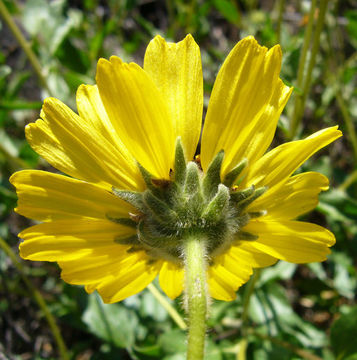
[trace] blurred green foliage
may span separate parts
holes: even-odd
[[[24,137],[24,126],[38,117],[43,98],[51,94],[75,109],[75,90],[82,83],[94,83],[97,59],[115,54],[141,64],[146,44],[157,34],[177,42],[190,31],[201,47],[205,85],[205,106],[219,66],[237,41],[247,35],[254,35],[260,43],[269,47],[280,41],[284,56],[281,76],[287,84],[297,85],[297,69],[309,18],[310,1],[238,1],[232,0],[154,1],[139,0],[105,1],[28,0],[3,2],[30,43],[40,62],[49,90],[41,86],[25,54],[4,21],[0,21],[0,235],[17,252],[17,233],[31,223],[13,212],[17,199],[8,179],[12,172],[25,168],[49,169],[48,165],[31,150]],[[338,124],[345,133],[344,137],[304,164],[303,171],[320,171],[331,179],[332,190],[321,195],[319,207],[304,219],[327,226],[336,234],[337,242],[327,262],[300,266],[282,262],[263,271],[256,280],[254,293],[248,301],[248,284],[239,290],[236,300],[229,303],[214,301],[210,315],[206,359],[258,359],[357,359],[356,257],[357,253],[357,142],[356,133],[357,13],[355,0],[329,1],[306,104],[296,138],[301,138],[321,128]],[[23,275],[40,291],[56,320],[72,359],[155,359],[176,360],[185,359],[185,332],[179,329],[150,292],[145,291],[118,304],[104,305],[96,294],[87,295],[82,288],[67,285],[60,280],[57,266],[49,263],[25,263],[21,274],[4,251],[0,250],[0,354],[9,359],[56,359],[59,353],[50,328],[43,313],[23,281]],[[297,87],[279,123],[276,143],[291,140],[289,133],[290,120],[294,110],[294,97],[302,95],[302,89]],[[179,299],[171,303],[182,314],[181,303]],[[247,310],[247,318],[241,318]]]

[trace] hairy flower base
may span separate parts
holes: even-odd
[[[243,161],[226,175],[222,184],[220,174],[225,152],[220,151],[213,160],[204,175],[198,162],[186,162],[180,138],[176,142],[175,162],[174,169],[171,175],[172,180],[155,180],[143,167],[138,165],[148,188],[143,192],[126,191],[113,188],[113,193],[123,200],[134,206],[137,210],[136,214],[130,213],[131,219],[125,218],[116,218],[106,214],[111,221],[136,228],[137,235],[117,239],[118,244],[131,245],[129,252],[144,251],[153,259],[164,259],[177,263],[182,263],[183,240],[193,236],[207,238],[206,249],[212,263],[214,257],[226,251],[233,243],[242,240],[253,240],[259,237],[240,229],[248,224],[249,220],[265,214],[265,211],[255,212],[246,212],[247,207],[266,191],[266,187],[255,189],[254,185],[238,191],[238,187],[233,185],[245,167],[247,162]]]

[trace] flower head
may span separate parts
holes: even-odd
[[[210,295],[216,299],[233,300],[237,289],[248,280],[254,268],[269,266],[280,259],[296,263],[323,261],[335,241],[333,234],[319,225],[293,220],[317,206],[319,192],[328,188],[328,178],[316,172],[293,174],[311,155],[342,135],[335,127],[324,129],[302,140],[293,141],[267,151],[273,138],[279,117],[292,91],[279,77],[282,54],[279,46],[268,49],[259,45],[253,37],[244,38],[233,49],[220,69],[211,95],[202,133],[200,155],[195,157],[200,136],[203,106],[203,81],[199,48],[189,34],[184,40],[176,44],[167,42],[158,35],[151,41],[146,51],[143,69],[134,63],[126,64],[114,56],[108,61],[100,58],[97,69],[97,86],[81,85],[77,93],[78,115],[57,99],[45,99],[40,119],[26,127],[26,136],[32,148],[56,168],[69,176],[34,170],[17,171],[11,178],[19,197],[17,212],[42,223],[21,231],[20,255],[25,259],[57,262],[62,270],[62,277],[67,283],[84,285],[87,292],[98,291],[106,303],[119,301],[142,290],[159,274],[159,284],[169,297],[174,298],[182,293],[184,272],[181,250],[186,239],[196,233],[205,238],[208,263],[207,276]]]

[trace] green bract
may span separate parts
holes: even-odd
[[[133,205],[137,211],[131,215],[131,220],[120,218],[107,217],[112,221],[130,226],[134,226],[137,230],[137,235],[124,239],[118,239],[119,244],[132,244],[130,251],[145,250],[153,259],[162,258],[178,263],[182,261],[181,254],[184,240],[195,235],[206,239],[207,254],[213,262],[214,257],[226,250],[236,241],[247,240],[253,240],[258,237],[241,230],[251,219],[263,215],[264,211],[251,213],[246,211],[247,206],[264,193],[267,188],[263,187],[257,189],[253,186],[238,191],[237,187],[233,185],[247,164],[245,159],[221,180],[220,174],[225,152],[220,151],[212,161],[206,173],[202,172],[199,162],[186,162],[180,138],[176,141],[175,161],[174,168],[171,174],[171,180],[158,180],[153,178],[144,168],[139,165],[143,177],[148,188],[143,192],[134,192],[113,188],[113,193],[121,199]]]

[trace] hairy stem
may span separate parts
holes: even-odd
[[[207,284],[206,275],[206,260],[205,239],[198,236],[192,236],[187,238],[184,247],[185,273],[185,303],[188,316],[188,337],[187,360],[202,360],[204,357],[204,350],[206,326],[206,319],[208,304]]]

